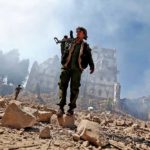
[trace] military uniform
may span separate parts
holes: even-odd
[[[76,101],[78,97],[80,84],[81,76],[83,70],[89,65],[91,70],[94,70],[94,65],[91,53],[91,50],[88,44],[83,41],[79,42],[81,43],[72,43],[69,49],[65,50],[61,60],[62,66],[60,77],[59,86],[59,94],[60,102],[58,105],[61,107],[59,108],[63,108],[66,103],[67,90],[69,82],[70,80],[70,104],[69,102],[70,109],[72,109],[76,108]]]
[[[15,100],[16,100],[20,92],[21,89],[22,91],[22,89],[19,84],[18,86],[15,90]]]

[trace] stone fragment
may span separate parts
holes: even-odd
[[[42,138],[51,138],[50,132],[50,128],[48,126],[44,128],[40,131],[39,137]]]
[[[2,118],[2,122],[1,120],[2,126],[14,128],[19,129],[28,127],[32,127],[36,122],[36,118],[34,116],[23,110],[17,105],[14,103],[10,103],[12,104],[9,104],[5,111],[4,116]]]

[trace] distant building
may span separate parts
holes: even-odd
[[[83,97],[88,97],[100,99],[108,99],[110,98],[116,100],[120,99],[120,85],[117,80],[117,74],[118,74],[116,58],[116,51],[115,49],[111,49],[101,48],[102,49],[95,48],[93,51],[93,57],[95,65],[95,70],[94,74],[90,75],[88,70],[87,69],[82,77],[82,92],[81,94],[85,96]]]
[[[39,64],[36,62],[35,61],[31,69],[28,80],[26,86],[26,90],[36,93],[40,90],[41,93],[45,93],[56,92],[57,88],[60,68],[60,62],[58,56],[53,57],[55,58],[50,58],[46,61],[41,64]],[[37,90],[38,88],[38,91]]]
[[[7,81],[7,77],[3,76],[5,75],[0,75],[0,95],[3,96],[12,94],[14,90],[14,86],[10,84],[8,86]]]

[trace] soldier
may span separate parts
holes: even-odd
[[[58,84],[59,86],[59,95],[60,101],[57,105],[60,107],[57,113],[58,117],[61,117],[64,113],[64,106],[66,105],[66,101],[67,91],[69,80],[70,82],[70,93],[71,91],[70,99],[69,108],[67,112],[67,115],[72,115],[74,114],[74,110],[76,107],[76,101],[78,97],[80,84],[81,75],[84,69],[87,68],[88,64],[90,67],[90,73],[93,73],[94,71],[94,65],[91,53],[91,49],[87,43],[83,40],[87,40],[87,31],[86,29],[82,27],[78,27],[76,30],[76,37],[71,43],[69,47],[69,48],[64,50],[61,62],[62,64],[61,72],[60,76],[60,80]]]
[[[17,100],[17,98],[20,92],[21,89],[22,91],[21,85],[18,85],[15,90],[15,100]]]

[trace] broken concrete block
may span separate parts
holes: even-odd
[[[92,116],[90,112],[89,114],[84,117],[84,119],[91,120],[92,120]]]
[[[50,119],[50,124],[52,124],[54,126],[60,126],[58,120],[58,118],[56,114],[53,114]]]
[[[0,135],[4,133],[4,130],[2,129],[0,129]]]
[[[36,117],[37,117],[38,111],[38,110],[33,108],[27,107],[23,107],[22,110]]]
[[[51,138],[50,132],[50,128],[48,126],[46,127],[40,131],[39,137],[42,138]]]
[[[74,115],[72,116],[63,115],[62,117],[58,117],[58,119],[59,125],[65,128],[75,128],[75,119]]]
[[[117,126],[124,126],[125,125],[125,121],[123,120],[117,120],[116,123]]]
[[[6,102],[2,97],[0,100],[0,108],[5,108],[6,106]]]
[[[126,134],[131,133],[135,130],[134,129],[133,127],[128,127],[124,129],[124,131]]]
[[[132,126],[135,130],[136,129],[140,128],[139,124],[134,123]]]
[[[93,117],[93,121],[99,123],[100,125],[101,121],[100,118],[95,116]]]
[[[77,134],[73,134],[73,140],[75,141],[79,141],[80,140],[80,136]]]
[[[88,141],[96,146],[100,146],[104,144],[102,143],[107,140],[102,135],[101,133],[100,135],[100,127],[98,123],[87,120],[82,120],[79,125],[77,129],[77,133],[80,137],[82,139]]]
[[[2,127],[3,126],[19,129],[28,127],[32,127],[36,122],[36,118],[34,116],[23,110],[18,106],[14,103],[10,104],[9,104],[5,111],[4,115],[1,122],[2,123]]]
[[[38,111],[36,115],[37,119],[37,121],[42,122],[49,122],[51,117],[53,114],[53,112],[42,111]]]
[[[1,120],[4,115],[4,113],[2,112],[0,112],[0,118]]]
[[[133,122],[130,120],[126,120],[125,123],[127,126],[132,126]]]
[[[21,102],[17,100],[10,100],[9,103],[10,104],[14,103],[19,106],[21,106],[22,102]]]
[[[53,124],[57,126],[61,126],[65,128],[75,128],[76,127],[75,124],[75,116],[74,115],[72,116],[63,115],[62,117],[56,117],[58,116],[54,114],[53,116],[52,114],[51,121],[50,120],[51,124]]]
[[[88,147],[89,145],[89,141],[84,141],[82,145],[85,147]]]

